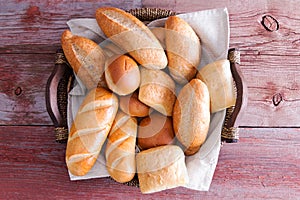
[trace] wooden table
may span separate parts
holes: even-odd
[[[6,1],[0,0],[0,7],[0,127],[0,199],[99,199],[103,198],[130,199],[136,198],[169,199],[300,199],[300,53],[300,1],[276,0],[247,1],[229,0],[199,1],[153,0],[103,1],[69,1],[55,0],[51,1],[19,0]],[[61,32],[67,28],[66,21],[72,18],[85,17],[93,17],[96,9],[102,6],[115,6],[126,10],[141,7],[154,7],[170,9],[179,12],[185,12],[223,7],[228,7],[231,33],[230,46],[241,49],[241,68],[248,87],[248,106],[241,120],[240,141],[236,144],[226,144],[222,147],[219,160],[209,192],[199,192],[183,188],[169,190],[150,195],[142,195],[138,188],[121,185],[109,179],[100,179],[72,182],[69,179],[64,159],[65,144],[59,144],[55,142],[53,125],[46,110],[45,101],[45,85],[54,66],[55,52],[59,46]],[[264,18],[266,27],[261,24]]]

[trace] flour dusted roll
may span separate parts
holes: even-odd
[[[64,53],[69,63],[73,69],[77,76],[89,90],[96,87],[100,82],[100,86],[105,87],[104,74],[104,68],[106,57],[105,53],[99,45],[91,40],[87,38],[75,35],[72,34],[69,30],[65,30],[61,37],[61,42]]]
[[[137,154],[136,158],[137,166],[137,170],[139,182],[140,189],[142,193],[151,193],[173,188],[181,186],[185,186],[189,181],[187,169],[185,163],[185,157],[183,152],[179,146],[173,145],[166,145],[149,149],[141,152]]]
[[[121,55],[121,56],[114,57],[110,59],[107,63],[107,67],[105,71],[105,75],[106,81],[108,86],[111,90],[119,95],[127,95],[133,92],[139,87],[140,81],[140,73],[139,68],[135,61],[131,58],[130,57],[125,55]]]
[[[192,155],[196,153],[204,142],[207,136],[208,131],[210,122],[210,101],[209,92],[207,87],[201,80],[197,79],[193,79],[183,87],[180,92],[175,103],[173,113],[173,126],[175,134],[177,138],[185,148],[185,155]]]
[[[173,106],[176,100],[175,91],[175,84],[171,77],[168,74],[161,70],[154,70],[143,68],[141,70],[141,82],[140,86],[138,99],[145,104],[153,108],[159,112],[167,116],[172,116]]]
[[[236,94],[234,86],[234,83],[230,67],[230,61],[225,59],[223,60],[219,60],[211,63],[205,66],[198,71],[197,78],[201,79],[207,86],[210,94],[211,108],[212,113],[222,110],[235,105],[236,101]]]
[[[166,46],[168,62],[168,66],[171,75],[178,84],[184,84],[188,82],[196,76],[197,68],[200,62],[201,52],[201,47],[199,38],[189,24],[185,21],[177,16],[169,16],[165,23],[166,33]]]
[[[115,43],[128,53],[140,64],[147,68],[154,69],[161,69],[166,67],[168,61],[166,56],[164,50],[157,39],[146,25],[145,25],[138,19],[134,16],[120,9],[108,7],[104,7],[97,9],[96,14],[96,19],[99,26],[107,37],[108,37]]]
[[[81,105],[71,127],[68,139],[66,150],[66,163],[69,170],[72,174],[78,176],[82,176],[86,174],[94,165],[99,154],[103,144],[106,139],[118,109],[118,100],[116,96],[112,93],[102,88],[93,88],[87,95]]]
[[[135,152],[135,148],[137,131],[137,121],[135,117],[131,117],[120,111],[117,114],[108,137],[108,140],[105,152],[106,160],[106,166],[107,170],[112,178],[118,182],[122,183],[130,181],[134,176],[136,172]]]

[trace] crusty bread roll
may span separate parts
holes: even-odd
[[[75,35],[72,34],[69,30],[65,30],[61,37],[61,42],[63,51],[69,63],[73,69],[77,76],[89,90],[93,88],[97,87],[98,83],[102,83],[99,85],[105,87],[105,81],[103,80],[105,60],[106,60],[106,56],[103,50],[98,44],[87,38]]]
[[[183,152],[179,146],[173,145],[165,145],[146,150],[141,152],[137,154],[136,158],[138,178],[139,180],[140,189],[142,193],[151,193],[173,188],[180,186],[185,186],[189,181],[187,170],[185,163],[185,157]]]
[[[162,47],[157,39],[149,29],[148,27],[144,25],[141,21],[129,13],[117,8],[103,7],[96,10],[96,19],[98,24],[106,36],[128,53],[140,64],[147,68],[154,69],[161,69],[166,67],[168,61],[164,51]]]
[[[139,68],[135,61],[131,58],[130,57],[125,55],[121,55],[121,56],[114,57],[109,59],[106,64],[105,76],[108,87],[108,88],[119,95],[127,95],[133,92],[139,87],[140,81],[140,73]]]
[[[172,115],[173,107],[176,99],[175,92],[175,84],[171,77],[168,74],[161,70],[150,70],[152,69],[141,68],[140,73],[141,71],[141,80],[139,92],[139,96],[138,97],[140,101],[153,108],[159,112],[165,115],[170,116]]]
[[[138,91],[135,91],[135,92],[129,95],[119,97],[119,106],[122,111],[131,116],[138,117],[146,117],[154,110],[140,101],[138,99]]]
[[[201,68],[197,74],[197,78],[201,79],[207,86],[210,94],[211,108],[211,112],[213,113],[235,105],[236,101],[236,95],[233,78],[231,73],[230,64],[229,60],[219,60],[211,63]]]
[[[207,86],[199,79],[193,79],[182,88],[175,103],[173,113],[173,126],[175,134],[177,138],[186,149],[184,151],[186,155],[192,155],[196,153],[204,142],[207,136],[208,131],[210,122],[210,103],[209,92]]]
[[[200,40],[194,31],[188,23],[182,19],[176,16],[169,16],[165,23],[166,33],[166,46],[169,70],[171,75],[177,83],[182,84],[186,83],[196,76],[197,68],[200,62],[201,52]]]
[[[147,117],[141,120],[138,127],[138,145],[140,149],[145,150],[153,147],[165,145],[169,144],[173,144],[175,141],[174,137],[175,137],[173,129],[173,126],[171,117],[168,117],[157,112],[154,112]]]
[[[71,127],[68,139],[66,150],[66,163],[69,170],[73,175],[79,176],[83,176],[91,169],[95,162],[99,154],[103,144],[106,139],[118,109],[118,100],[116,96],[112,93],[102,88],[93,88],[87,95],[81,105]]]
[[[135,175],[136,171],[135,153],[135,149],[137,130],[137,120],[133,117],[131,117],[120,111],[117,114],[108,137],[108,140],[105,152],[106,162],[106,166],[107,170],[112,178],[118,182],[122,183],[130,181]]]

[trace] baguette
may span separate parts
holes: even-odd
[[[135,152],[135,147],[137,131],[137,121],[135,117],[131,117],[120,111],[117,114],[111,130],[108,137],[108,140],[105,152],[106,162],[106,166],[107,170],[112,178],[116,181],[122,183],[132,180],[135,175],[136,171]]]
[[[112,93],[102,88],[93,88],[88,94],[80,106],[70,130],[66,150],[66,163],[69,170],[73,175],[79,176],[83,176],[91,169],[94,164],[99,154],[103,144],[106,139],[118,109],[118,100],[116,96]]]
[[[169,16],[165,23],[166,33],[166,46],[168,62],[168,67],[171,75],[177,83],[181,84],[185,84],[195,77],[197,70],[197,68],[200,62],[201,52],[201,47],[199,38],[189,24],[182,19],[176,16]]]
[[[193,79],[182,88],[175,103],[173,111],[173,126],[175,134],[178,140],[185,148],[185,155],[192,155],[196,153],[204,142],[207,136],[208,131],[210,122],[210,103],[209,92],[207,86],[199,79]]]
[[[187,169],[185,163],[185,157],[183,152],[179,146],[173,145],[164,145],[166,146],[161,146],[142,151],[138,153],[136,157],[138,178],[139,180],[140,189],[142,193],[151,193],[186,185],[189,181]]]
[[[69,63],[73,69],[78,78],[81,80],[88,90],[96,87],[100,82],[100,86],[106,87],[104,77],[104,68],[105,64],[106,56],[104,52],[100,46],[91,40],[87,38],[75,35],[72,34],[69,30],[65,30],[61,37],[61,42],[63,51]]]
[[[161,69],[166,67],[168,61],[163,48],[160,43],[148,27],[144,25],[141,21],[134,16],[122,10],[117,8],[108,7],[105,7],[97,9],[96,14],[96,19],[99,26],[107,37],[109,38],[121,48],[127,52],[140,64],[147,68],[152,69]]]

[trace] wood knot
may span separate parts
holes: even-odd
[[[16,97],[17,96],[20,96],[22,94],[22,90],[21,87],[17,87],[14,92],[15,92]]]
[[[281,94],[279,93],[278,93],[274,95],[272,99],[274,107],[275,106],[277,106],[282,102],[283,98]]]
[[[261,23],[264,28],[268,31],[273,32],[279,30],[279,23],[273,16],[269,15],[264,15],[262,18],[262,19]]]

